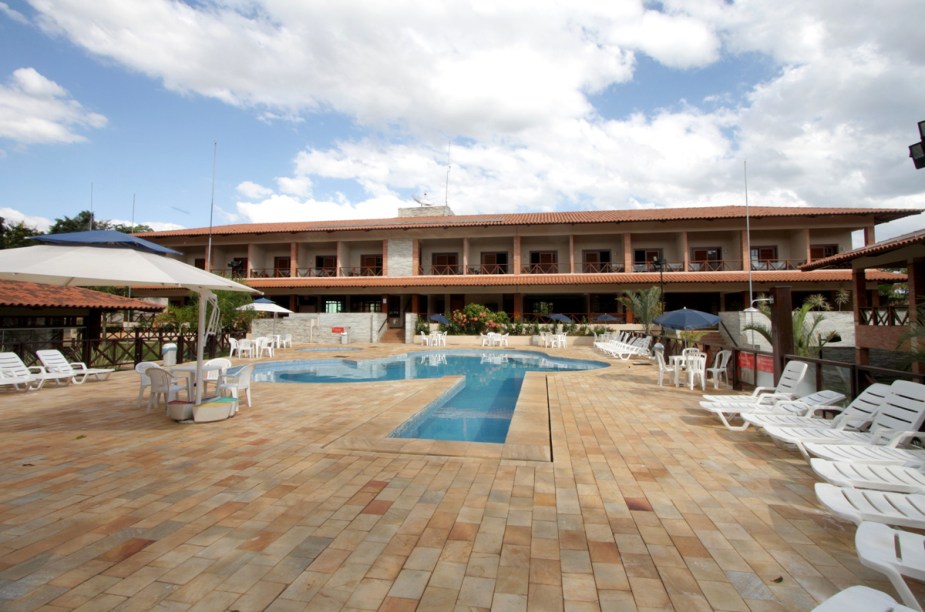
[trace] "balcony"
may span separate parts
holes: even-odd
[[[288,268],[284,269],[278,268],[256,268],[250,270],[248,274],[248,278],[286,278],[290,277],[290,271]]]
[[[805,260],[770,259],[768,260],[752,260],[751,265],[751,269],[754,271],[772,271],[797,270],[799,266],[805,263]]]
[[[602,263],[582,263],[582,273],[621,273],[625,271],[625,265],[622,263]]]
[[[355,267],[340,267],[340,276],[383,276],[383,268],[380,266],[359,266]]]
[[[509,268],[508,264],[481,264],[479,265],[466,266],[466,274],[471,274],[475,275],[482,274],[509,274]]]
[[[904,307],[868,307],[859,309],[858,324],[870,326],[884,326],[899,327],[908,325],[909,321],[908,313],[910,309]]]
[[[303,277],[337,277],[337,269],[334,267],[311,267],[313,268],[298,269],[298,276]]]
[[[521,271],[522,274],[555,274],[559,273],[559,267],[558,263],[535,263],[533,264],[529,264],[522,266]]]
[[[459,265],[447,264],[435,264],[428,266],[420,266],[419,271],[419,275],[463,275],[463,267]]]

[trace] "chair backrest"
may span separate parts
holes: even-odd
[[[787,394],[793,395],[796,389],[805,376],[809,365],[805,362],[794,360],[788,362],[785,367],[775,390],[776,393]]]
[[[890,393],[885,398],[882,406],[875,416],[871,426],[871,432],[881,429],[894,429],[900,431],[918,431],[925,420],[925,385],[903,380],[895,380],[890,388]]]
[[[704,373],[705,371],[707,357],[705,353],[699,352],[701,353],[694,354],[687,356],[685,360],[686,366],[690,371],[695,372]]]
[[[141,362],[136,365],[134,369],[139,374],[141,381],[141,385],[145,386],[152,384],[149,377],[146,372],[152,368],[157,368],[161,366],[153,362]]]
[[[241,368],[233,374],[235,381],[234,385],[240,389],[249,388],[255,368],[255,364],[250,364]]]
[[[145,374],[149,379],[152,394],[163,393],[169,393],[170,387],[170,374],[164,369],[158,366],[157,366],[146,369]]]
[[[217,380],[226,370],[232,366],[232,362],[226,358],[215,358],[206,361],[204,365],[213,365],[221,368],[217,370],[208,370],[202,373],[205,380]]]
[[[723,370],[727,368],[730,359],[732,355],[732,351],[725,349],[716,353],[713,364],[712,368],[716,370]]]
[[[37,350],[36,354],[48,372],[70,373],[74,372],[73,368],[61,352],[55,349]]]
[[[869,386],[851,402],[838,417],[866,418],[870,417],[880,409],[883,405],[886,397],[890,394],[891,386],[883,383],[874,383]]]
[[[681,354],[685,359],[691,356],[695,356],[701,354],[700,349],[696,348],[683,348]]]
[[[6,376],[15,377],[30,377],[32,374],[28,368],[22,361],[18,354],[11,352],[2,352],[0,355],[0,368]]]
[[[234,338],[229,338],[229,344],[230,350],[232,353],[236,350],[238,345],[238,341]]]

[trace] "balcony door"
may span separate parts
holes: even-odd
[[[274,257],[274,277],[289,277],[291,272],[291,257],[285,256],[280,256],[278,257]]]
[[[721,247],[693,247],[690,253],[690,271],[718,271],[723,269],[722,255],[722,251]]]
[[[482,252],[480,259],[480,273],[485,274],[506,274],[508,270],[508,252]]]
[[[458,253],[433,253],[431,258],[432,260],[432,275],[450,275],[458,273]]]
[[[591,251],[583,251],[582,255],[583,271],[586,273],[594,273],[609,272],[611,268],[611,254],[609,250],[602,250],[600,251],[595,250]]]
[[[382,256],[378,254],[365,254],[360,256],[361,276],[381,276],[383,260]]]
[[[532,251],[530,254],[530,273],[546,274],[557,273],[558,271],[557,251]]]
[[[634,249],[633,264],[634,264],[633,271],[636,272],[642,272],[654,270],[653,262],[662,259],[662,249],[658,248],[654,248],[650,249]]]

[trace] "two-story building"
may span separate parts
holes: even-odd
[[[797,301],[802,294],[854,289],[849,270],[802,271],[799,266],[852,249],[852,233],[862,231],[865,244],[874,243],[875,225],[922,212],[908,209],[887,209],[727,206],[717,207],[512,214],[506,213],[456,216],[446,207],[403,208],[399,217],[384,219],[246,224],[146,233],[143,237],[183,252],[185,262],[239,279],[295,312],[384,312],[399,326],[405,313],[443,313],[476,302],[526,320],[543,312],[567,313],[578,319],[609,313],[622,318],[625,314],[617,298],[626,292],[662,285],[668,310],[685,306],[714,312],[746,308],[750,287],[754,295],[775,285],[791,285]]]

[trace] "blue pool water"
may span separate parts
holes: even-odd
[[[392,433],[391,437],[504,443],[525,373],[529,371],[554,372],[594,369],[607,366],[602,362],[557,358],[538,353],[522,351],[504,351],[453,350],[436,352],[418,352],[377,360],[332,360],[269,362],[258,364],[253,380],[269,382],[304,383],[330,383],[388,381],[463,376],[464,380],[435,402],[401,425]]]

